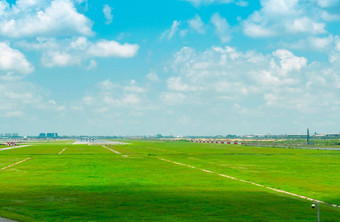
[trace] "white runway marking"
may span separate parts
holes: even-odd
[[[292,196],[297,197],[311,201],[327,204],[332,206],[340,208],[340,205],[338,205],[330,203],[315,199],[300,195],[286,191],[270,187],[266,186],[260,184],[245,180],[240,179],[230,176],[223,174],[218,173],[208,170],[199,168],[189,165],[173,161],[162,158],[157,157],[157,159],[171,163],[187,167],[200,170],[204,172],[217,175],[230,179],[254,185],[260,187],[268,189],[279,193],[283,193]]]
[[[17,165],[26,161],[32,158],[30,157],[29,157],[25,159],[15,163],[2,168],[0,170],[1,171],[11,167]]]
[[[121,153],[117,151],[112,149],[105,146],[101,146],[117,154],[121,154]]]
[[[101,146],[119,155],[122,155],[122,156],[123,157],[128,158],[128,156],[127,155],[123,155],[121,154],[123,153],[121,153],[117,151],[112,149],[105,146]]]
[[[65,148],[58,153],[58,155],[62,154],[67,148],[66,146]]]
[[[5,148],[1,148],[0,151],[9,150],[19,148],[31,146],[32,145],[20,145],[22,146],[17,146]]]

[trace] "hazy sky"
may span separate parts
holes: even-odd
[[[150,135],[158,133],[166,135],[197,135],[269,133],[303,133],[308,126],[312,132],[340,132],[340,0],[334,0],[175,0],[51,0],[26,0],[10,1],[0,0],[0,133],[17,132],[22,135],[36,135],[40,132],[57,132],[61,135],[71,134],[110,135]]]

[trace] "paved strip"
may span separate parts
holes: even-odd
[[[16,221],[4,218],[1,218],[0,216],[0,222],[16,222]]]
[[[105,146],[101,146],[117,154],[121,154],[121,153],[117,151],[112,149]]]
[[[66,146],[65,148],[58,153],[58,155],[62,154],[67,148]]]
[[[0,171],[4,170],[13,166],[17,165],[26,161],[32,158],[30,157],[29,157],[25,159],[20,161],[7,166],[6,167],[0,168]]]
[[[330,203],[315,199],[300,195],[286,191],[270,187],[266,186],[253,182],[236,178],[228,175],[222,174],[212,171],[206,169],[198,168],[194,166],[189,165],[178,162],[172,161],[167,159],[156,157],[157,159],[171,163],[178,165],[187,167],[203,171],[204,172],[217,175],[230,179],[254,185],[260,187],[268,189],[279,193],[283,193],[288,195],[300,198],[311,201],[326,204],[331,206],[340,208],[340,205],[338,205]]]
[[[117,151],[112,149],[105,146],[102,146],[102,147],[107,149],[117,154],[121,155],[126,158],[128,158],[128,155],[124,155],[121,153]]]
[[[32,145],[20,145],[22,146],[17,146],[5,148],[1,148],[0,151],[9,150],[19,148],[31,146]]]

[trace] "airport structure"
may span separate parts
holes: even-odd
[[[310,141],[309,128],[307,128],[307,145],[310,145]]]
[[[40,133],[38,137],[41,138],[58,138],[58,133],[54,132],[55,133]]]

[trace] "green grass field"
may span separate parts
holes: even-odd
[[[253,147],[246,147],[238,145],[202,144],[184,142],[130,141],[129,145],[106,146],[122,154],[117,154],[101,146],[73,145],[68,142],[55,141],[51,143],[36,143],[31,146],[17,149],[0,151],[0,170],[0,187],[0,216],[20,221],[316,221],[316,210],[311,208],[311,201],[281,193],[200,170],[203,169],[302,195],[334,204],[340,205],[340,151],[303,150]],[[321,221],[340,221],[340,209],[321,203]],[[26,159],[26,161],[10,167],[6,167]],[[187,165],[175,164],[173,161]],[[190,168],[185,165],[196,167]]]

